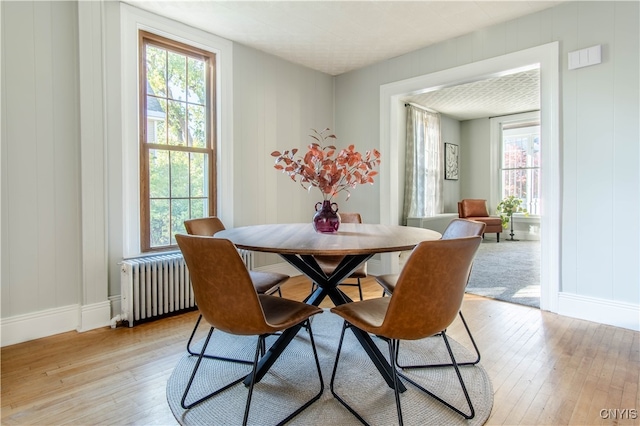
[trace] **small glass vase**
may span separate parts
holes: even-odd
[[[318,202],[315,206],[316,213],[313,217],[313,225],[316,232],[325,233],[337,233],[341,220],[338,211],[338,207],[336,203],[332,203],[329,199],[322,202]]]

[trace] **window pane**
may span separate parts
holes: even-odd
[[[523,200],[522,207],[527,209],[530,214],[539,214],[540,188],[540,166],[541,162],[540,149],[540,125],[510,128],[503,131],[502,180],[502,197],[512,195]]]
[[[510,138],[505,140],[503,162],[505,168],[527,167],[527,146],[528,144],[526,139],[518,138]]]
[[[171,168],[171,197],[174,198],[184,197],[185,198],[189,196],[189,153],[185,152],[171,152],[170,156]]]
[[[168,52],[168,82],[169,98],[175,100],[186,101],[186,58],[184,55],[172,52]]]
[[[205,148],[206,142],[205,143],[206,132],[205,109],[203,106],[188,105],[188,118],[190,142],[190,146],[201,148]]]
[[[174,234],[185,231],[183,223],[187,218],[208,216],[213,210],[210,203],[216,203],[209,193],[211,179],[209,162],[213,153],[209,132],[216,124],[209,122],[209,105],[215,105],[211,85],[215,78],[215,69],[209,66],[215,61],[214,55],[176,41],[166,41],[160,36],[141,31],[143,46],[141,59],[145,65],[140,77],[140,87],[144,89],[142,117],[141,142],[147,161],[141,173],[141,210],[143,217],[149,217],[141,231],[141,243],[143,251],[175,245]]]
[[[166,102],[153,96],[147,96],[147,143],[157,143],[166,144],[166,108],[165,110]]]
[[[169,151],[153,150],[153,149],[149,151],[149,190],[150,198],[166,198],[170,197],[170,188],[169,181],[170,177],[169,160]]]
[[[150,232],[151,247],[167,246],[170,242],[170,224],[169,220],[170,216],[169,204],[169,200],[165,199],[150,199]]]
[[[186,108],[185,103],[173,101],[168,101],[169,123],[168,133],[169,131],[168,143],[171,145],[186,146],[185,129],[186,131]]]
[[[188,58],[188,93],[187,101],[190,103],[204,105],[205,103],[205,74],[204,61],[192,58]]]
[[[146,51],[147,77],[147,95],[154,95],[162,97],[166,97],[166,50],[153,46],[147,45]]]
[[[189,219],[189,199],[172,199],[171,202],[171,227],[172,225],[171,233],[171,245],[176,244],[175,237],[176,233],[185,233],[184,222],[185,220]]]
[[[537,136],[533,138],[532,152],[531,157],[532,155],[532,166],[535,167],[540,167],[541,165],[541,157],[540,144],[540,140],[539,136]]]
[[[191,218],[199,218],[208,216],[208,198],[200,198],[198,199],[191,199]]]
[[[190,156],[191,160],[190,165],[190,172],[191,180],[190,197],[204,197],[208,192],[208,171],[207,154],[191,153]]]

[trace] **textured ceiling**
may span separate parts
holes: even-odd
[[[337,75],[397,56],[498,23],[510,20],[557,5],[562,1],[521,0],[483,1],[299,1],[224,1],[124,0],[129,4],[172,19],[313,69],[333,75]],[[415,97],[410,100],[460,119],[470,119],[539,108],[536,102],[539,93],[538,80],[534,75],[517,75],[445,89]]]
[[[409,102],[424,106],[462,121],[467,120],[536,110],[540,109],[540,76],[538,68],[532,70],[451,87],[412,96],[403,99],[404,102]]]
[[[160,0],[125,0],[130,4],[282,58],[333,75],[337,75],[397,56],[501,22],[513,19],[557,5],[560,1],[519,0],[515,1],[295,1],[182,1]]]

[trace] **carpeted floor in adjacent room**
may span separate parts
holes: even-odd
[[[467,292],[513,303],[521,304],[539,308],[540,304],[540,241],[503,241],[496,243],[495,239],[485,239],[481,245],[475,259],[470,279],[467,288]]]

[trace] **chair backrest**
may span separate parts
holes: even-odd
[[[482,199],[464,199],[458,203],[459,217],[463,218],[468,217],[489,217],[486,200]]]
[[[446,329],[456,317],[461,306],[472,262],[481,241],[480,236],[445,240],[425,241],[415,247],[400,274],[386,313],[383,323],[379,329],[380,335],[395,339],[415,340],[427,337]]]
[[[354,213],[349,212],[345,213],[340,213],[341,223],[362,223],[362,219],[360,214],[358,213]]]
[[[234,244],[229,240],[204,236],[196,236],[177,234],[176,239],[188,267],[198,309],[208,323],[214,327],[231,334],[250,335],[262,334],[271,331],[267,323],[257,294],[248,272]]]
[[[442,234],[442,239],[450,239],[467,237],[472,236],[482,236],[486,227],[486,223],[463,219],[453,219]]]
[[[209,217],[185,220],[184,223],[187,233],[191,235],[209,236],[213,236],[215,233],[225,229],[224,225],[218,217],[213,216]]]

